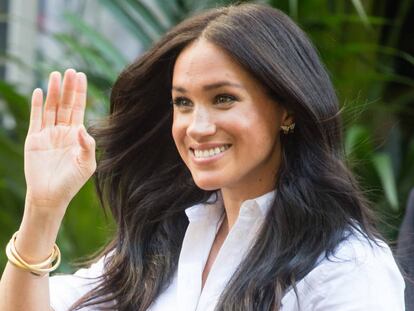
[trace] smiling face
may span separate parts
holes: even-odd
[[[273,189],[280,160],[280,143],[279,138],[280,126],[289,122],[286,110],[269,97],[262,85],[224,51],[205,39],[199,39],[188,46],[179,54],[174,67],[172,96],[174,105],[172,134],[181,157],[189,169],[196,184],[204,190],[227,189],[240,191],[247,197],[258,196]]]

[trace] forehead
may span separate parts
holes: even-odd
[[[179,55],[175,63],[173,73],[173,85],[179,85],[212,82],[217,79],[236,80],[240,83],[244,81],[247,82],[251,77],[227,52],[206,40],[207,39],[198,39],[185,48]]]

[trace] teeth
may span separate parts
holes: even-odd
[[[195,149],[194,152],[195,157],[198,158],[208,158],[214,156],[223,152],[227,150],[230,146],[231,145],[223,145],[225,146],[216,147],[211,149],[205,150],[199,150]]]

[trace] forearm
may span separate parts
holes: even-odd
[[[37,276],[10,263],[8,263],[3,273],[0,284],[0,310],[5,311],[42,311],[50,309],[49,298],[49,275]],[[60,220],[56,221],[56,216],[54,217],[33,212],[32,207],[26,206],[25,210],[25,214],[15,242],[16,249],[20,256],[29,264],[41,262],[49,256],[53,248],[60,225]]]

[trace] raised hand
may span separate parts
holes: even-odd
[[[40,209],[44,212],[63,215],[70,201],[91,176],[96,169],[95,150],[95,141],[86,131],[84,124],[84,117],[87,89],[87,83],[85,74],[79,73],[72,69],[68,69],[65,73],[61,87],[61,76],[59,72],[50,73],[47,98],[43,109],[43,95],[41,89],[35,89],[32,96],[30,122],[28,133],[25,143],[24,167],[27,186],[27,192],[26,201]]]

